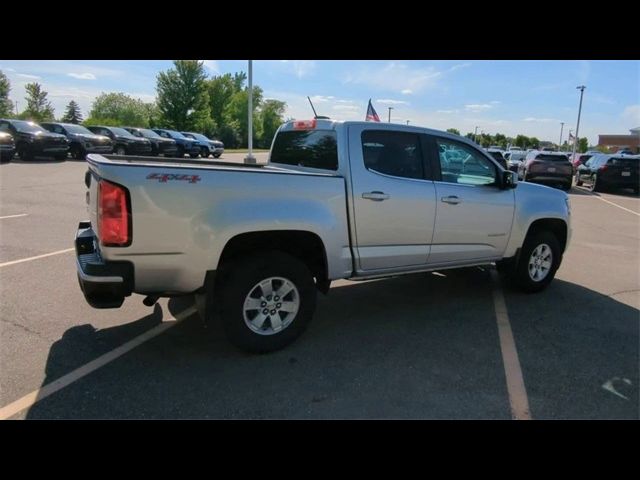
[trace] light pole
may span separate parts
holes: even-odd
[[[253,121],[253,112],[252,77],[252,60],[249,60],[248,63],[248,154],[244,161],[246,163],[251,164],[255,164],[256,160],[252,153],[253,143],[252,139]]]
[[[560,122],[561,124],[560,140],[559,143],[559,151],[562,151],[562,141],[563,127],[565,122]]]
[[[476,126],[474,132],[474,141],[477,145],[477,132],[478,126]]]
[[[388,107],[388,123],[390,123],[391,115],[391,110],[395,108],[393,107]]]
[[[580,96],[579,109],[577,121],[576,132],[573,148],[572,159],[575,158],[577,143],[579,140],[579,127],[581,114],[581,110],[584,90],[587,87],[583,85],[576,87],[577,90],[578,88],[581,92]]]

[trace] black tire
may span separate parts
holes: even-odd
[[[56,160],[61,161],[67,160],[68,156],[68,154],[66,153],[62,154],[58,154],[54,155],[54,157]]]
[[[13,155],[14,154],[2,153],[0,156],[0,162],[5,163],[5,162],[9,162],[12,159]]]
[[[304,332],[314,313],[317,293],[311,272],[303,262],[285,253],[276,251],[267,251],[246,256],[227,265],[224,269],[222,285],[218,293],[216,302],[220,305],[222,326],[230,342],[240,349],[252,353],[265,353],[279,350],[290,344]],[[298,310],[290,324],[280,331],[269,335],[263,335],[255,332],[246,324],[244,312],[244,302],[258,283],[271,277],[280,277],[288,280],[296,287],[298,296]],[[262,326],[268,330],[271,326],[271,316]],[[276,300],[274,295],[269,301]]]
[[[221,154],[219,153],[215,153],[217,154],[213,154],[213,157],[217,159],[218,158],[220,158]]]
[[[204,147],[202,148],[201,149],[201,154],[200,154],[203,159],[204,159],[208,158],[210,153],[208,149]]]
[[[123,146],[119,145],[114,148],[114,154],[117,155],[126,155],[126,148]]]
[[[179,158],[183,158],[185,153],[184,148],[180,147],[179,146],[176,153],[176,157]]]
[[[601,183],[600,185],[597,178],[597,174],[594,174],[592,178],[591,184],[590,187],[590,191],[594,192],[598,192],[603,191]]]
[[[634,194],[637,195],[640,193],[640,187],[634,187],[633,190]]]
[[[583,183],[579,178],[578,172],[577,174],[576,172],[575,178],[575,182],[576,186],[582,186],[583,184]]]
[[[189,157],[193,159],[197,158],[199,157],[199,153],[189,153]]]
[[[17,150],[18,155],[22,161],[29,161],[34,159],[34,155],[32,150],[29,146],[28,144],[23,143],[18,145]]]
[[[572,187],[572,184],[570,180],[569,182],[562,185],[562,190],[566,191],[570,191]]]
[[[518,262],[512,273],[512,278],[518,288],[524,292],[529,293],[533,293],[538,292],[546,288],[553,279],[562,261],[562,254],[558,240],[554,234],[548,231],[538,231],[528,236],[521,250]],[[529,262],[533,252],[540,244],[546,244],[551,250],[552,256],[551,267],[544,278],[536,282],[529,273]]]
[[[82,146],[78,145],[75,145],[71,146],[70,151],[72,158],[76,159],[77,160],[84,160],[86,156],[86,151]]]

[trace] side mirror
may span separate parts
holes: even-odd
[[[509,170],[507,170],[502,172],[502,186],[504,189],[511,188],[516,188],[518,181],[518,177],[517,173]]]

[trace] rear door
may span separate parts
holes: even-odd
[[[480,261],[501,257],[505,250],[510,235],[514,212],[515,198],[513,189],[503,189],[499,187],[498,177],[502,171],[498,166],[477,149],[465,143],[443,137],[433,136],[430,143],[430,150],[434,174],[437,202],[437,212],[429,264],[453,264]]]
[[[422,266],[427,263],[432,239],[435,216],[435,189],[424,155],[423,136],[415,132],[394,130],[373,126],[355,124],[348,127],[349,154],[357,263],[357,270],[367,272]]]

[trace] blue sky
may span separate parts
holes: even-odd
[[[310,118],[311,111],[305,96],[311,96],[318,114],[341,120],[363,120],[370,97],[380,117],[386,121],[389,107],[393,107],[391,117],[393,122],[413,124],[437,129],[458,128],[463,134],[476,129],[489,133],[523,134],[557,142],[560,134],[560,122],[565,122],[564,139],[576,123],[579,97],[578,84],[586,85],[579,136],[587,136],[593,145],[600,133],[628,133],[628,129],[640,126],[640,61],[411,61],[298,61],[254,61],[254,83],[262,87],[266,98],[275,98],[287,102],[287,117]],[[48,92],[59,117],[70,99],[75,99],[87,116],[93,99],[102,92],[121,91],[149,102],[154,98],[156,73],[171,67],[171,61],[32,61],[0,61],[0,68],[12,82],[11,100],[18,100],[18,109],[24,108],[24,84],[39,81]],[[205,60],[205,66],[210,75],[247,70],[247,61]]]

